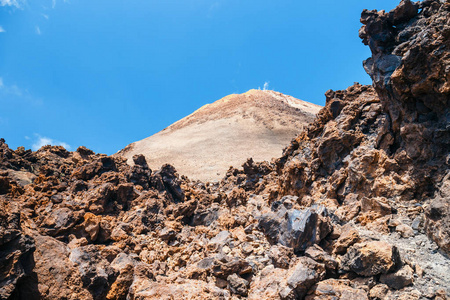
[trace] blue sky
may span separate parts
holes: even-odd
[[[355,82],[369,84],[370,80],[362,68],[362,60],[370,56],[369,49],[361,43],[358,34],[360,14],[363,8],[391,10],[399,1],[387,0],[304,1],[294,0],[176,0],[0,0],[0,134],[12,148],[23,146],[28,149],[47,143],[64,145],[73,151],[82,144],[97,152],[112,154],[130,143],[152,135],[204,105],[232,93],[242,93],[268,84],[268,88],[308,101],[323,105],[325,100],[324,94],[327,89],[344,89]]]

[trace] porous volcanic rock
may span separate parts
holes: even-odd
[[[344,90],[327,92],[325,106],[314,121],[289,144],[280,158],[273,162],[248,159],[240,168],[230,167],[221,181],[204,183],[181,176],[171,164],[152,169],[144,156],[133,156],[134,166],[127,165],[127,157],[99,155],[83,146],[72,153],[59,146],[45,146],[34,152],[20,147],[14,151],[0,138],[0,299],[375,299],[448,299],[450,277],[449,248],[449,104],[449,1],[427,0],[422,2],[403,1],[391,12],[363,11],[360,35],[372,52],[372,57],[363,64],[374,82],[373,86],[354,85]]]
[[[360,243],[356,244],[349,248],[346,254],[341,261],[342,267],[363,276],[370,276],[389,273],[387,272],[394,270],[400,261],[400,257],[396,247],[384,242],[372,241],[373,242]]]

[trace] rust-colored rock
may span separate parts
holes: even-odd
[[[400,263],[400,259],[398,251],[396,247],[384,242],[378,242],[374,241],[372,242],[360,243],[356,244],[349,248],[346,254],[342,259],[341,263],[343,268],[350,270],[362,276],[371,276],[381,274],[385,274],[395,269],[396,266]]]
[[[321,299],[319,300],[336,299],[344,299],[367,300],[369,299],[365,290],[353,288],[349,280],[328,279],[318,283],[310,290],[305,298],[306,300]]]
[[[404,0],[392,12],[363,11],[360,35],[372,52],[372,57],[363,64],[373,80],[373,86],[354,85],[342,91],[326,91],[327,102],[314,121],[289,144],[280,158],[272,162],[256,162],[252,159],[243,160],[242,168],[230,167],[221,181],[204,183],[181,176],[171,164],[151,171],[144,155],[132,156],[134,166],[129,166],[125,157],[97,154],[82,146],[72,153],[59,146],[45,146],[35,152],[22,148],[13,150],[0,138],[0,299],[331,299],[447,299],[450,281],[449,244],[449,168],[450,164],[449,109],[449,2],[430,0],[416,3]]]

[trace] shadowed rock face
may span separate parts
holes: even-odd
[[[415,165],[417,181],[429,181],[429,187],[448,188],[450,136],[450,7],[449,1],[425,1],[418,3],[403,0],[398,7],[389,13],[370,11],[363,11],[361,22],[366,25],[359,31],[364,43],[370,45],[373,55],[363,63],[372,80],[390,120],[390,126],[393,138],[389,148],[395,157],[404,156],[409,164]],[[428,234],[448,252],[450,237],[447,230],[438,230],[436,222],[445,227],[447,222],[440,222],[435,218],[449,220],[448,211],[437,217],[429,209],[427,226]],[[450,200],[443,190],[431,204],[435,206],[439,203],[445,203],[443,210],[448,210]]]
[[[246,93],[230,95],[211,104],[206,105],[160,132],[143,140],[131,144],[119,152],[132,164],[131,157],[136,154],[144,154],[151,169],[157,169],[166,163],[170,163],[182,174],[192,179],[207,181],[221,180],[230,166],[242,164],[247,158],[251,157],[256,161],[270,160],[275,157],[279,157],[283,148],[305,127],[312,121],[321,107],[274,91],[251,90]]]
[[[277,164],[280,181],[276,197],[292,194],[302,197],[304,201],[340,206],[338,212],[345,220],[360,211],[359,221],[364,222],[378,218],[380,214],[389,214],[389,205],[395,209],[404,201],[406,206],[419,205],[427,206],[430,198],[437,192],[435,203],[445,201],[443,212],[448,206],[448,198],[438,191],[447,185],[450,160],[450,91],[449,87],[450,71],[450,3],[440,1],[425,1],[421,3],[402,1],[399,6],[390,12],[363,11],[361,21],[364,25],[360,31],[360,36],[372,51],[372,57],[364,61],[364,67],[373,80],[373,87],[355,85],[344,91],[327,91],[327,103],[315,122],[291,144]],[[427,222],[430,236],[440,236],[434,240],[444,249],[448,249],[444,231],[435,234],[437,219]],[[368,210],[363,207],[375,201],[379,203]],[[446,213],[434,218],[446,218]],[[383,203],[393,202],[387,206]]]
[[[144,155],[133,156],[134,166],[127,165],[127,157],[98,155],[83,146],[71,153],[60,147],[45,146],[36,152],[10,149],[0,138],[0,298],[5,299],[341,299],[448,299],[450,277],[449,248],[449,177],[448,59],[449,2],[428,0],[420,3],[404,1],[391,12],[363,11],[360,35],[374,53],[364,64],[374,81],[374,87],[356,84],[342,91],[328,91],[326,104],[312,124],[293,140],[276,163],[259,162],[249,159],[239,168],[230,168],[220,182],[207,184],[179,176],[173,166],[165,165],[152,171]],[[176,126],[190,126],[190,118]]]
[[[31,288],[35,296],[29,299],[38,299],[38,293],[37,286],[32,285],[33,277],[34,260],[33,253],[35,250],[35,245],[34,241],[30,236],[26,235],[21,231],[20,220],[20,214],[15,206],[0,199],[0,290],[0,298],[5,299],[12,297],[27,296],[27,289]],[[21,287],[22,291],[17,290],[16,287]]]
[[[408,1],[402,1],[398,7],[389,13],[364,10],[361,20],[364,25],[360,31],[360,36],[365,44],[369,44],[373,55],[364,62],[364,67],[373,80],[375,88],[390,119],[390,125],[394,138],[391,145],[391,152],[405,151],[409,158],[415,161],[422,161],[439,160],[444,157],[450,146],[450,133],[448,128],[449,116],[450,83],[450,71],[449,67],[450,59],[450,39],[449,4],[436,1],[425,1],[421,3],[415,3]]]

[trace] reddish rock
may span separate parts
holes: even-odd
[[[325,300],[332,299],[344,299],[365,300],[369,299],[366,292],[361,289],[353,288],[349,280],[327,279],[328,280],[321,281],[314,286],[308,292],[308,294],[305,298],[305,300],[321,299]]]
[[[406,265],[397,271],[393,273],[388,274],[384,274],[380,276],[380,282],[386,284],[390,287],[394,289],[401,289],[412,284],[414,281],[414,272],[410,266]]]
[[[341,230],[341,234],[337,240],[333,245],[333,253],[340,254],[344,254],[346,253],[348,248],[354,244],[360,241],[359,233],[356,229],[349,225],[345,225]]]
[[[288,271],[286,275],[287,279],[285,283],[282,284],[281,289],[279,293],[281,299],[302,299],[313,285],[325,277],[325,269],[324,265],[320,264],[309,258],[305,257],[301,257],[295,265]]]
[[[349,270],[363,276],[371,276],[381,274],[385,274],[393,270],[399,263],[400,257],[397,248],[385,242],[372,241],[373,242],[358,243],[349,248],[347,252],[343,257],[341,261],[341,268]]]
[[[280,158],[271,162],[245,161],[241,169],[230,168],[221,182],[202,183],[180,176],[170,164],[152,172],[143,156],[134,156],[134,166],[129,166],[123,157],[97,154],[82,146],[72,153],[59,146],[45,146],[35,152],[21,148],[13,150],[0,138],[0,298],[25,299],[225,299],[233,298],[266,299],[336,298],[347,299],[381,299],[385,296],[398,299],[446,298],[449,260],[438,251],[449,252],[449,121],[449,21],[450,6],[448,1],[429,0],[418,3],[404,0],[394,11],[363,11],[360,36],[372,51],[372,57],[363,64],[373,80],[373,86],[354,85],[342,91],[326,91],[326,104],[315,120],[289,144]],[[421,239],[422,229],[440,248]],[[397,247],[402,249],[404,264],[400,263]],[[433,257],[422,270],[423,257]],[[409,266],[413,266],[418,276],[414,276]]]

